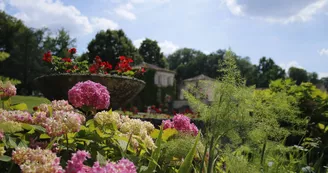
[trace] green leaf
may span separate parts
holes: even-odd
[[[1,155],[3,156],[0,156],[0,161],[7,162],[11,161],[11,157],[5,155]]]
[[[191,150],[190,150],[185,158],[184,162],[182,164],[179,169],[178,173],[184,173],[191,172],[192,164],[192,162],[194,158],[194,156],[196,152],[196,147],[200,137],[200,133],[199,132],[196,138],[195,142]]]
[[[328,127],[327,125],[324,131],[325,134],[328,130]]]
[[[166,141],[171,137],[176,134],[178,134],[178,131],[176,129],[172,128],[168,128],[168,129],[163,130],[162,140],[165,141]],[[151,134],[151,137],[155,139],[159,136],[160,130],[155,129]]]
[[[321,123],[318,123],[318,127],[322,130],[326,129],[325,128],[325,125]]]
[[[26,104],[24,103],[20,103],[18,104],[12,105],[11,104],[10,109],[15,110],[19,110],[23,111],[28,110],[28,108]]]
[[[53,145],[57,139],[57,137],[55,137],[48,145],[46,149],[50,149],[54,146]]]
[[[25,148],[27,148],[28,147],[26,143],[24,141],[20,141],[20,144],[19,142],[18,147]]]
[[[101,166],[105,166],[107,162],[105,157],[102,155],[97,151],[97,160]]]
[[[43,126],[36,125],[32,125],[33,127],[34,128],[39,131],[44,132],[46,132],[45,128],[41,127]]]
[[[143,172],[148,173],[153,173],[155,170],[157,165],[158,165],[157,163],[161,153],[161,147],[163,131],[163,127],[161,125],[158,137],[155,143],[156,147],[155,152],[154,150],[151,156],[152,160],[149,163],[148,167],[146,171]]]
[[[28,132],[26,133],[31,134],[35,133],[35,131],[36,130],[32,129]]]
[[[13,138],[9,136],[8,138],[8,142],[9,146],[13,147],[11,148],[16,148],[17,146],[17,145]]]
[[[26,130],[31,130],[35,128],[32,126],[32,125],[24,123],[21,123],[22,128]]]
[[[52,138],[46,134],[41,134],[39,138],[42,139],[47,139]]]

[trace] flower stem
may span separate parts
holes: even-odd
[[[66,145],[67,155],[68,153],[68,136],[69,135],[65,134],[66,141]]]

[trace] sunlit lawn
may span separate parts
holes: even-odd
[[[12,104],[23,103],[27,104],[28,108],[28,111],[31,112],[33,111],[33,107],[36,106],[40,105],[42,103],[49,103],[51,102],[47,99],[42,97],[26,96],[15,96],[11,98]]]

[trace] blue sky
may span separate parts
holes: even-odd
[[[68,29],[71,35],[77,38],[77,47],[80,52],[85,51],[88,43],[100,29],[123,29],[136,46],[146,37],[157,40],[164,53],[168,54],[182,47],[194,48],[208,53],[220,49],[230,48],[241,56],[248,56],[254,64],[263,56],[272,57],[276,63],[287,69],[291,66],[301,67],[309,71],[315,71],[321,76],[328,76],[328,0],[0,0],[0,9],[23,20],[29,27],[47,27],[53,31],[57,30],[62,27]]]

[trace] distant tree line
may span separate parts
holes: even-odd
[[[18,85],[19,94],[25,94],[30,95],[34,89],[33,79],[49,72],[49,68],[41,60],[43,53],[50,50],[54,56],[65,57],[67,54],[67,48],[74,47],[76,43],[76,39],[71,37],[65,29],[61,29],[54,33],[45,28],[40,29],[30,28],[26,26],[23,22],[9,15],[4,12],[0,12],[0,52],[6,52],[10,54],[10,58],[0,62],[0,76],[6,76],[11,78],[20,80],[22,84]],[[207,55],[201,51],[189,48],[182,48],[167,56],[162,52],[156,40],[146,39],[142,42],[139,48],[135,47],[132,42],[122,30],[113,30],[99,31],[89,43],[86,51],[76,58],[79,60],[87,60],[91,63],[96,55],[99,55],[103,60],[108,61],[114,65],[118,62],[118,57],[122,55],[134,58],[134,64],[145,62],[173,70],[177,72],[177,85],[185,79],[198,75],[203,74],[213,78],[222,76],[218,71],[221,62],[223,61],[226,50],[219,49]],[[305,82],[311,82],[315,84],[321,84],[327,88],[328,86],[328,78],[318,79],[318,74],[308,72],[303,69],[292,67],[287,72],[275,63],[272,58],[262,57],[257,64],[252,64],[249,57],[236,56],[237,65],[248,85],[255,85],[259,88],[268,88],[270,81],[278,79],[290,78],[296,81],[296,85]]]

